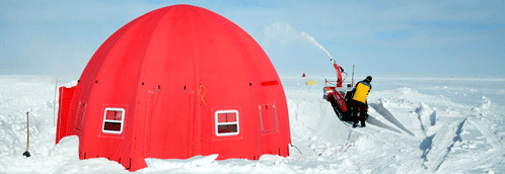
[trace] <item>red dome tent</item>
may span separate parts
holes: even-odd
[[[219,15],[203,8],[187,5],[175,5],[152,11],[128,23],[107,39],[95,53],[84,70],[76,86],[70,88],[60,87],[60,106],[56,142],[68,135],[77,135],[79,139],[79,159],[104,157],[118,162],[131,171],[146,167],[145,158],[166,158],[186,159],[196,155],[220,154],[217,159],[240,158],[255,160],[263,154],[289,155],[290,132],[287,106],[284,91],[276,71],[266,54],[253,38],[234,23]]]

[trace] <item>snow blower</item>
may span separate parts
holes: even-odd
[[[347,112],[352,112],[353,107],[348,107],[348,102],[352,95],[353,86],[354,82],[354,65],[353,68],[352,81],[347,83],[345,87],[343,87],[343,81],[342,73],[346,74],[346,78],[348,73],[345,73],[343,68],[337,64],[334,59],[330,59],[336,71],[337,77],[336,84],[332,81],[325,80],[325,86],[323,89],[324,94],[322,98],[330,102],[337,116],[341,121],[346,122],[352,125],[355,118],[351,116],[348,116]],[[358,115],[359,118],[359,112]]]

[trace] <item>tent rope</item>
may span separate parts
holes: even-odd
[[[293,147],[302,155],[303,155],[301,151],[294,145],[290,143],[291,147]]]
[[[199,89],[199,95],[201,100],[204,105],[207,105],[205,101],[204,102],[204,98],[206,91],[206,87],[204,85],[200,84]],[[203,91],[203,95],[202,93]]]

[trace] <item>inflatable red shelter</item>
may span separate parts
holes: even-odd
[[[283,87],[275,69],[265,52],[255,40],[237,25],[212,11],[189,5],[174,5],[152,11],[135,19],[118,30],[101,45],[85,68],[76,86],[70,88],[60,87],[60,105],[57,129],[56,142],[67,135],[77,135],[79,139],[79,159],[103,157],[118,162],[131,172],[146,167],[145,158],[178,159],[186,159],[196,155],[204,155],[219,154],[217,159],[241,158],[255,160],[264,154],[289,156],[290,133],[288,111]]]

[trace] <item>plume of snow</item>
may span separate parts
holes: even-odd
[[[296,31],[290,24],[284,23],[276,22],[264,28],[264,39],[262,43],[267,46],[269,45],[271,41],[278,41],[281,45],[285,45],[294,41],[305,42],[307,42],[323,51],[332,59],[334,58],[331,55],[315,38],[311,36],[306,32],[305,31],[301,32]]]
[[[333,58],[329,52],[319,43],[316,40],[316,39],[305,32],[301,32],[300,35],[302,38],[306,40],[313,45],[318,48],[325,52],[332,60]]]

